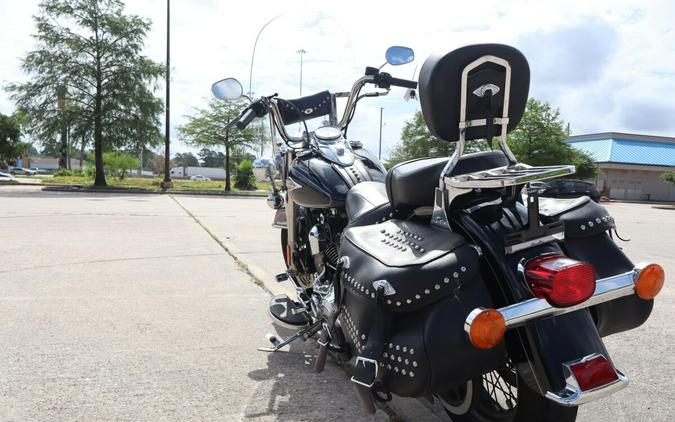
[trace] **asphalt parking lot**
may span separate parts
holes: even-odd
[[[0,187],[0,420],[337,420],[390,420],[392,411],[366,418],[343,370],[331,363],[324,374],[315,374],[311,367],[314,350],[309,344],[295,344],[288,352],[269,355],[254,350],[265,344],[264,335],[272,330],[265,311],[270,292],[284,292],[288,287],[271,281],[283,268],[277,231],[270,227],[272,215],[263,198],[231,198],[155,195],[83,194],[43,192],[33,187]],[[629,375],[632,383],[626,390],[581,408],[578,421],[675,421],[673,381],[675,374],[672,316],[675,306],[675,289],[670,276],[648,323],[635,330],[605,339],[616,365]],[[613,203],[606,205],[618,223],[620,234],[632,240],[622,246],[633,261],[651,260],[662,264],[668,274],[675,274],[675,211],[638,204]],[[405,400],[393,404],[396,420],[438,420],[436,413],[418,402]],[[258,285],[251,276],[266,282]]]

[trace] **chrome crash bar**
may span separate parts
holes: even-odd
[[[544,298],[534,298],[497,309],[504,318],[506,329],[519,327],[539,319],[566,314],[625,296],[635,294],[635,280],[644,266],[638,264],[633,270],[617,275],[597,280],[595,292],[588,300],[575,306],[559,308],[553,306]],[[475,316],[481,308],[470,313],[465,322],[465,332],[470,333],[472,323]]]

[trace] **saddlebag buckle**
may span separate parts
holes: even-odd
[[[354,369],[354,374],[351,378],[351,381],[359,385],[367,388],[371,388],[377,378],[378,372],[378,363],[376,360],[360,356],[357,357]]]

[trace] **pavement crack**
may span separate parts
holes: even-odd
[[[138,261],[163,259],[178,258],[209,257],[207,256],[220,256],[221,254],[212,253],[208,254],[192,254],[170,255],[139,257],[116,258],[108,259],[100,259],[84,261],[79,261],[67,263],[61,262],[57,264],[44,265],[6,270],[0,270],[0,274],[35,270],[69,266],[119,262]]]
[[[262,280],[253,274],[248,265],[244,262],[235,254],[204,224],[190,211],[177,200],[172,194],[167,195],[190,217],[225,251],[234,261],[240,271],[248,275],[251,281],[270,295],[273,296],[273,293],[267,288]]]

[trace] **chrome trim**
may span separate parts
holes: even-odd
[[[361,90],[365,84],[374,81],[374,76],[370,75],[368,76],[364,76],[358,79],[353,85],[348,97],[347,103],[341,119],[338,125],[341,130],[345,129],[352,113],[352,109],[356,106],[356,100]]]
[[[532,247],[551,242],[556,241],[564,241],[564,232],[561,232],[546,236],[545,236],[520,243],[514,245],[506,246],[505,251],[506,254],[512,254]]]
[[[287,229],[286,209],[283,207],[279,209],[278,209],[275,214],[272,225],[273,228],[282,229]]]
[[[557,308],[548,303],[547,299],[535,298],[497,309],[503,315],[507,329],[515,328],[542,318],[561,315],[572,312],[629,295],[635,294],[635,281],[639,273],[647,264],[639,264],[631,271],[597,280],[594,294],[586,301],[574,306],[563,308]],[[469,334],[475,311],[483,308],[476,308],[470,313],[465,322],[465,331]]]
[[[575,166],[571,165],[550,166],[542,167],[533,167],[520,163],[513,166],[498,167],[494,169],[444,178],[445,186],[460,189],[504,188],[503,187],[519,185],[534,181],[549,179],[571,174],[575,172]]]
[[[576,364],[585,362],[600,357],[605,357],[600,354],[594,353],[581,359],[563,364],[563,370],[566,381],[566,386],[560,391],[555,393],[547,391],[545,397],[563,406],[569,407],[576,406],[606,397],[628,386],[629,382],[629,378],[620,371],[608,360],[612,366],[617,376],[617,380],[605,385],[586,391],[581,390],[577,381],[570,367]]]
[[[377,280],[372,283],[373,287],[375,290],[379,290],[380,288],[384,288],[384,295],[386,296],[390,296],[396,294],[396,291],[390,283],[386,280]]]

